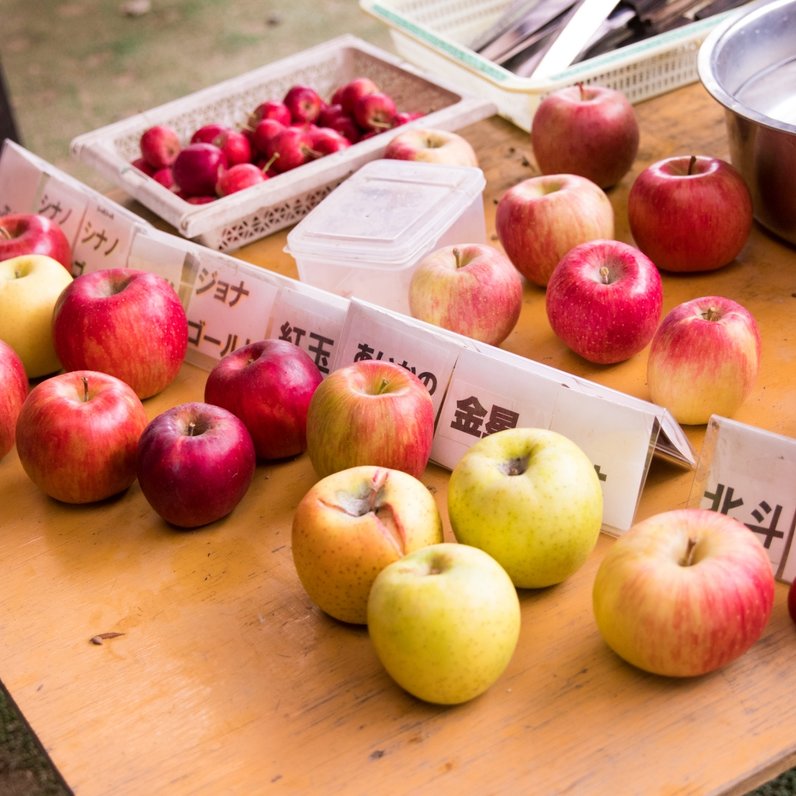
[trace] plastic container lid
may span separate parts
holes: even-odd
[[[366,164],[322,201],[288,234],[286,251],[296,258],[348,263],[366,263],[371,267],[384,269],[415,262],[481,195],[485,186],[485,178],[480,168],[379,158]]]

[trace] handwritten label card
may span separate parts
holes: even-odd
[[[273,306],[269,333],[269,337],[287,340],[304,349],[312,358],[324,376],[330,374],[335,352],[345,321],[349,303],[346,299],[314,289],[304,290],[304,286],[298,283],[294,285],[285,285],[280,289]]]
[[[117,211],[113,205],[103,201],[99,202],[89,197],[85,207],[81,226],[73,245],[74,274],[110,268],[124,267],[128,261],[133,240],[139,227],[126,215]]]
[[[196,248],[191,255],[196,271],[187,310],[189,329],[188,361],[205,368],[212,367],[212,363],[239,347],[266,337],[273,305],[280,286],[278,280],[267,271],[211,250]]]
[[[34,211],[57,223],[64,232],[71,243],[74,261],[79,259],[79,236],[87,203],[87,195],[78,188],[65,181],[52,176],[47,176],[43,181],[40,193]]]
[[[0,159],[0,214],[33,212],[36,205],[40,184],[44,176],[40,167],[29,155],[25,149],[8,139],[4,142]]]
[[[427,387],[432,398],[436,417],[441,407],[442,400],[458,355],[465,344],[453,335],[439,334],[434,330],[407,317],[352,298],[332,369],[337,369],[357,361],[373,359],[390,361],[402,366],[414,373]]]
[[[477,351],[463,350],[458,359],[438,422],[431,459],[451,470],[469,447],[481,437],[507,428],[526,427],[550,428],[570,438],[581,447],[594,464],[602,484],[604,497],[604,525],[618,532],[626,531],[632,524],[654,446],[655,410],[651,405],[642,409],[624,406],[596,395],[575,391],[569,379],[556,379],[544,369],[538,369],[530,362],[483,350]]]
[[[767,550],[776,578],[790,583],[796,576],[796,546],[793,541],[796,524],[796,439],[776,434],[722,417],[713,416],[708,425],[698,470],[692,490],[690,504],[732,516],[742,522],[759,537]]]

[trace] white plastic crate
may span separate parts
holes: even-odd
[[[536,107],[546,94],[558,88],[579,82],[600,84],[623,91],[631,102],[635,103],[697,80],[697,55],[700,45],[711,29],[732,12],[725,12],[573,65],[565,70],[546,79],[522,78],[484,58],[467,45],[496,22],[513,0],[359,0],[361,8],[387,25],[396,50],[411,62],[432,73],[448,79],[463,90],[482,96],[495,104],[500,114],[521,128],[529,131]]]
[[[399,109],[425,114],[410,125],[455,130],[495,113],[494,105],[477,96],[468,96],[422,74],[420,70],[389,53],[348,34],[121,121],[78,136],[71,143],[72,155],[88,164],[170,224],[183,236],[220,250],[232,250],[298,222],[333,189],[365,163],[381,156],[390,138],[389,131],[275,177],[258,186],[203,205],[192,205],[130,165],[139,153],[139,138],[145,129],[156,124],[170,124],[186,143],[192,132],[205,123],[216,122],[239,127],[262,100],[281,98],[290,86],[305,82],[327,98],[336,87],[358,76],[367,75],[394,98]]]

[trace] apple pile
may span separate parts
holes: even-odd
[[[368,77],[359,76],[336,88],[327,101],[311,86],[300,84],[292,85],[282,97],[266,99],[248,112],[246,123],[239,127],[216,123],[204,124],[192,133],[188,142],[183,144],[173,127],[163,124],[153,125],[142,133],[139,143],[140,156],[133,160],[133,165],[188,202],[196,204],[206,203],[259,184],[272,177],[292,170],[306,163],[342,150],[360,141],[420,117],[420,113],[399,110],[393,98]]]

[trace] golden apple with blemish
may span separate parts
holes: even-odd
[[[453,532],[459,542],[481,548],[492,556],[505,568],[515,585],[520,588],[540,588],[560,583],[582,566],[595,546],[602,525],[603,499],[601,486],[593,464],[577,444],[560,433],[541,428],[512,428],[482,438],[469,449],[454,467],[448,486],[448,511]]]
[[[354,624],[366,624],[368,597],[372,583],[385,566],[422,547],[442,542],[442,523],[434,497],[425,485],[413,476],[399,470],[369,465],[361,465],[336,472],[319,481],[303,496],[294,514],[292,529],[292,554],[298,577],[311,600],[323,611],[338,620]]]

